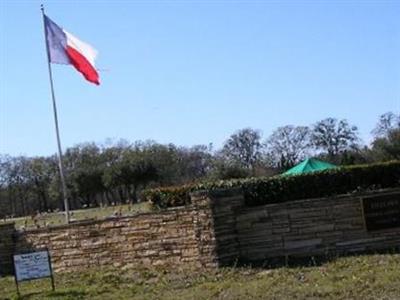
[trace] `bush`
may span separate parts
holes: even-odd
[[[190,192],[198,190],[212,190],[224,188],[241,187],[245,196],[246,205],[253,206],[284,202],[301,199],[322,197],[383,188],[396,187],[400,186],[400,161],[392,161],[392,162],[344,167],[324,171],[292,176],[277,176],[266,178],[255,178],[228,180],[198,184],[186,185],[181,187],[159,188],[145,191],[145,196],[153,205],[164,208],[190,204]]]
[[[144,191],[143,193],[144,197],[154,205],[161,208],[182,206],[189,204],[191,202],[189,193],[194,190],[195,185],[183,185],[185,186],[170,187],[156,188]]]

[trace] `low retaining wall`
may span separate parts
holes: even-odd
[[[13,256],[15,246],[13,237],[15,230],[14,223],[2,223],[0,226],[0,275],[9,274],[13,270],[12,261],[12,254]]]
[[[253,207],[245,207],[243,197],[233,197],[222,199],[214,197],[212,203],[217,241],[217,253],[223,253],[225,260],[219,261],[223,264],[231,264],[238,260],[245,262],[256,262],[267,261],[272,258],[290,256],[316,256],[330,254],[343,254],[396,248],[400,250],[400,226],[392,228],[376,230],[368,230],[365,221],[362,200],[374,201],[379,204],[388,203],[391,207],[391,218],[400,225],[400,190],[391,190],[378,193],[353,196],[345,196],[317,199],[304,200]],[[377,211],[369,214],[378,221],[377,227],[382,220],[378,206]],[[229,239],[229,247],[223,242]]]
[[[53,267],[56,272],[77,270],[97,266],[109,266],[129,268],[139,265],[154,266],[168,265],[177,267],[181,266],[198,268],[203,267],[215,267],[215,241],[211,224],[211,212],[208,206],[208,201],[199,200],[194,207],[178,208],[160,212],[142,214],[135,216],[110,219],[99,221],[90,221],[51,228],[38,229],[19,232],[16,236],[16,252],[25,252],[33,249],[48,248],[52,259]]]
[[[141,214],[135,216],[83,222],[62,226],[22,231],[14,231],[14,224],[0,224],[0,272],[10,272],[12,268],[12,254],[45,248],[49,249],[55,272],[79,270],[97,266],[110,266],[128,268],[139,265],[152,266],[165,266],[199,268],[212,268],[220,266],[232,265],[238,262],[264,262],[278,257],[338,254],[395,248],[400,249],[400,226],[383,229],[386,221],[381,213],[389,204],[392,214],[388,220],[393,223],[400,222],[400,189],[393,189],[371,194],[304,200],[254,207],[246,207],[242,192],[238,189],[208,192],[197,192],[192,194],[192,205],[158,212]],[[369,204],[366,211],[362,203],[367,200]],[[366,223],[365,213],[371,218]]]

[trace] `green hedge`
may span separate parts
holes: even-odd
[[[253,206],[284,202],[301,199],[322,197],[349,193],[366,190],[395,187],[400,187],[400,161],[392,161],[392,162],[344,167],[301,175],[289,176],[277,176],[266,178],[259,178],[241,179],[220,181],[174,187],[152,189],[145,191],[145,197],[156,206],[164,208],[167,207],[173,207],[185,205],[190,203],[190,192],[198,190],[212,190],[224,188],[241,187],[244,193],[246,205]]]

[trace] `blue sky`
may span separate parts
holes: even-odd
[[[345,118],[358,127],[364,142],[371,141],[370,132],[376,124],[379,115],[388,111],[400,112],[400,1],[85,1],[18,1],[2,0],[0,4],[0,154],[48,155],[56,152],[56,146],[40,6],[43,2],[48,16],[65,29],[98,49],[97,67],[102,69],[100,87],[86,82],[72,67],[54,65],[53,70],[63,148],[89,141],[102,143],[108,138],[115,139],[124,138],[130,141],[152,139],[162,143],[173,143],[184,146],[213,143],[217,149],[236,130],[246,127],[260,129],[266,139],[279,125],[309,125],[326,117]]]

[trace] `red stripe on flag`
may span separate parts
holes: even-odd
[[[98,85],[100,84],[99,80],[99,76],[97,72],[94,68],[85,57],[76,50],[73,48],[67,45],[66,52],[73,66],[89,81]]]

